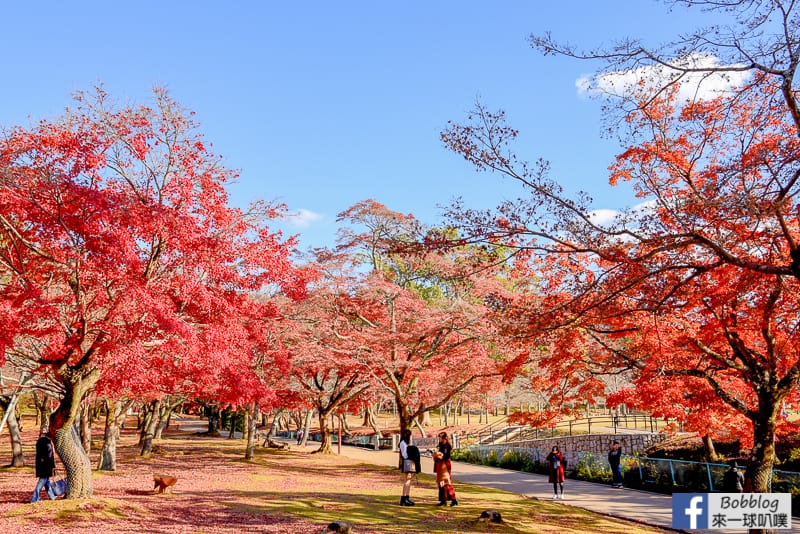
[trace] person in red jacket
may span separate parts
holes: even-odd
[[[434,460],[434,471],[437,475],[437,486],[439,486],[439,506],[445,506],[447,500],[451,499],[451,506],[456,506],[458,503],[452,483],[452,467],[451,458],[452,446],[446,432],[439,433],[439,441],[436,451],[433,456]]]
[[[564,484],[565,478],[564,463],[564,459],[563,455],[560,451],[558,446],[554,446],[546,458],[549,469],[549,482],[553,484],[553,490],[554,492],[553,499],[564,499]]]

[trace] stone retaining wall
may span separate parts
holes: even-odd
[[[652,446],[665,440],[669,436],[665,434],[650,434],[646,433],[626,434],[590,434],[571,436],[563,436],[507,443],[487,447],[505,450],[524,450],[535,459],[542,461],[556,444],[568,460],[568,465],[576,465],[583,456],[588,453],[600,459],[605,459],[614,440],[619,440],[623,454],[630,455],[641,453]]]

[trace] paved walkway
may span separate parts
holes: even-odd
[[[568,479],[565,484],[565,500],[557,502],[579,507],[599,513],[630,520],[662,528],[671,529],[671,496],[629,489],[613,489],[606,485]],[[455,483],[462,482],[495,488],[543,500],[552,500],[552,484],[547,483],[547,476],[453,461],[453,476]],[[377,451],[344,445],[341,449],[341,455],[378,465],[397,466],[398,460],[397,452],[385,450]],[[432,473],[433,463],[430,457],[422,457],[422,472]],[[334,451],[338,450],[334,444]]]
[[[662,528],[671,529],[671,496],[628,489],[614,489],[602,484],[567,479],[565,483],[565,500],[553,501],[567,505],[576,506],[595,512]],[[547,483],[547,476],[453,461],[453,478],[455,483],[461,482],[485,486],[544,500],[552,500],[552,484]],[[388,450],[375,450],[343,445],[341,449],[341,455],[376,465],[397,466],[398,460],[397,452]],[[207,430],[207,422],[195,419],[179,419],[173,420],[185,431],[200,433]],[[422,472],[433,473],[433,458],[422,456]],[[285,441],[296,447],[294,440],[275,438],[280,441]],[[315,442],[309,442],[308,448],[315,447]],[[242,433],[236,432],[235,437],[240,438]],[[332,450],[339,451],[335,443]]]
[[[580,507],[597,513],[630,520],[652,526],[671,530],[671,496],[630,489],[615,489],[603,484],[568,479],[565,483],[565,500],[552,501],[567,505]],[[456,484],[460,482],[490,487],[542,500],[552,500],[552,484],[547,483],[547,476],[453,461],[453,477]],[[396,467],[398,463],[397,452],[386,450],[375,450],[345,445],[341,447],[341,455],[367,463]],[[189,419],[176,421],[185,431],[202,432],[207,429],[207,422]],[[433,462],[431,458],[422,456],[422,473],[433,473]],[[738,532],[731,530],[694,530],[689,533],[708,534],[722,532]],[[294,440],[275,438],[296,447]],[[779,532],[800,532],[797,528]],[[315,447],[315,442],[309,442],[308,449]],[[339,447],[334,443],[333,450],[337,452]],[[234,437],[241,437],[238,431]]]

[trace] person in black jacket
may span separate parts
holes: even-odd
[[[622,453],[619,442],[615,440],[612,445],[612,447],[608,454],[608,460],[612,474],[612,488],[623,488],[623,482],[621,466],[621,455]]]
[[[31,503],[40,501],[40,494],[42,487],[47,490],[48,497],[52,500],[57,498],[51,486],[49,478],[53,476],[55,469],[55,460],[53,443],[49,437],[44,433],[42,433],[36,443],[35,475],[39,478],[31,499]]]
[[[744,475],[739,469],[739,467],[736,461],[730,461],[730,466],[724,475],[723,480],[724,491],[730,493],[742,493],[744,486]]]

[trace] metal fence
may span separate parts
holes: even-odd
[[[629,486],[669,493],[676,490],[696,492],[723,492],[723,477],[729,466],[725,464],[623,455],[622,459],[624,483]],[[473,445],[461,448],[456,452],[457,456],[471,462],[532,472],[546,472],[543,455],[538,449],[516,446],[494,445],[485,446]],[[611,482],[611,472],[605,457],[599,457],[588,453],[576,452],[571,454],[567,469],[572,475],[579,479],[601,482]],[[771,491],[777,492],[796,493],[800,492],[800,473],[787,471],[773,470],[772,485]]]
[[[593,426],[595,431],[612,433],[625,432],[631,430],[655,433],[663,430],[669,421],[644,414],[630,413],[631,414],[593,416],[575,419],[563,420],[548,428],[534,428],[527,426],[519,426],[509,425],[505,418],[479,430],[465,434],[461,437],[465,442],[470,441],[482,444],[490,444],[496,442],[518,441],[587,434],[592,434]]]

